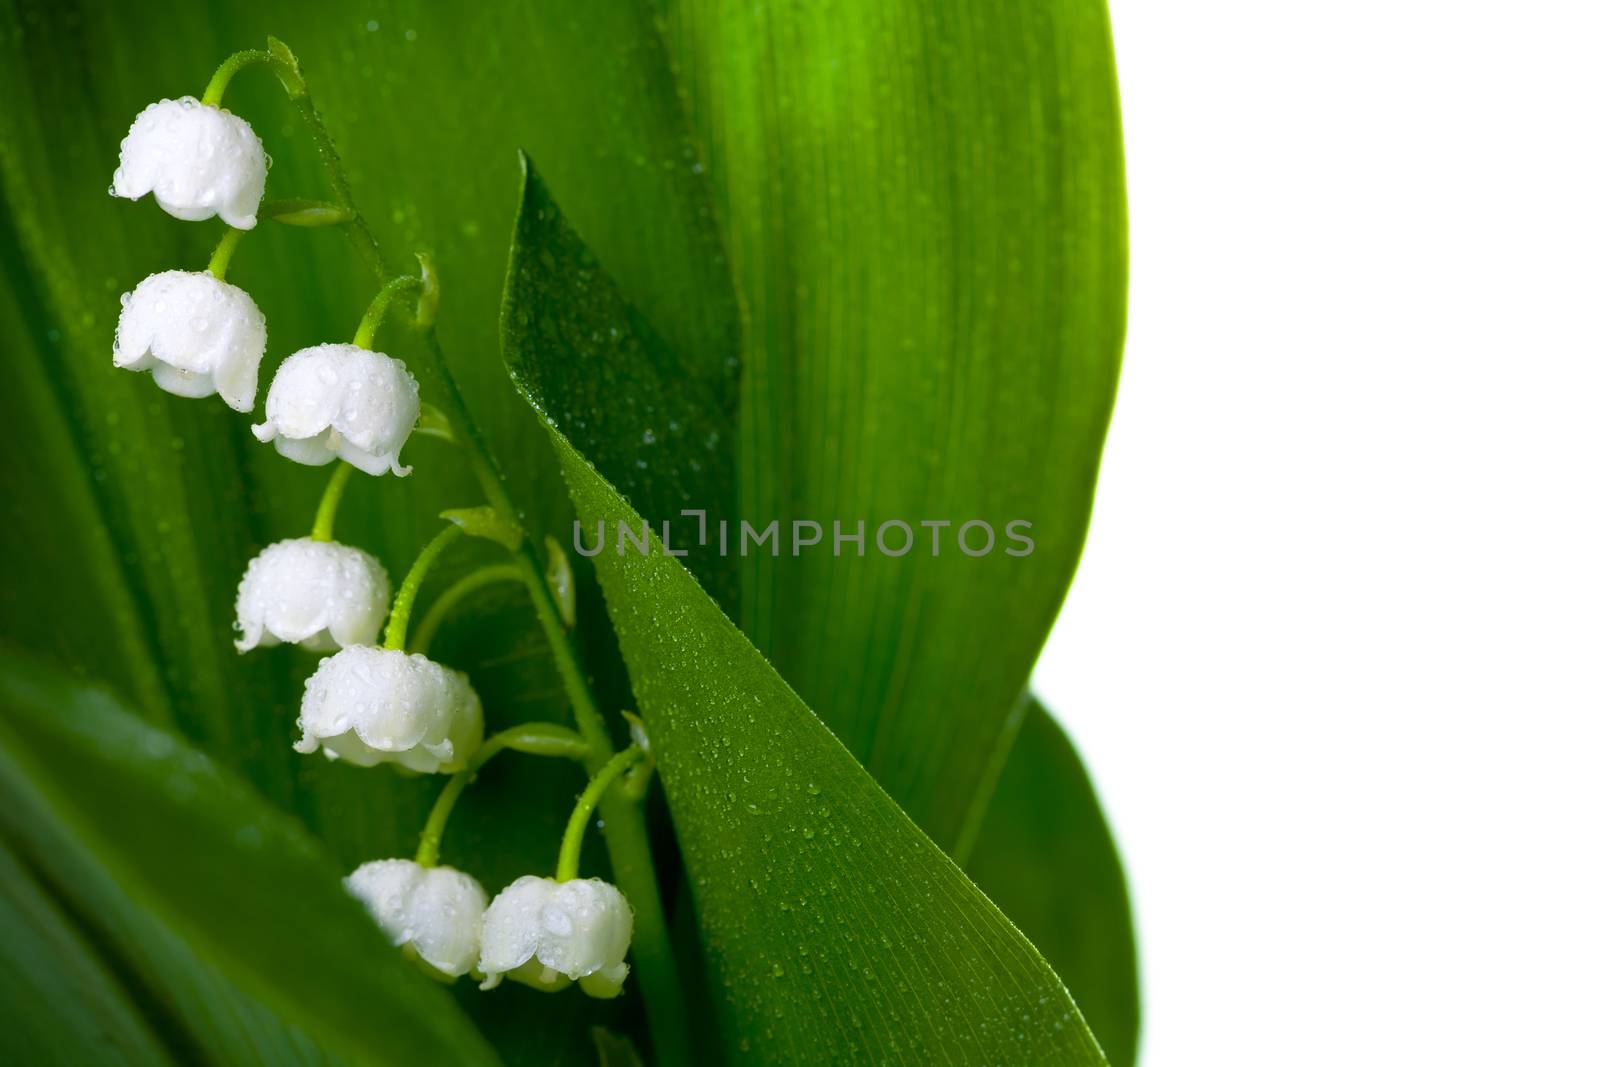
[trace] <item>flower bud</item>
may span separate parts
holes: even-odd
[[[480,884],[469,875],[449,867],[423,867],[407,859],[382,859],[364,863],[345,879],[346,890],[359,900],[394,943],[419,959],[434,975],[451,981],[470,969],[478,956],[481,922],[487,898]]]
[[[264,191],[268,159],[260,140],[246,121],[220,108],[201,103],[191,96],[175,100],[166,99],[148,106],[136,118],[121,145],[120,164],[114,175],[111,194],[134,200],[153,192],[160,207],[175,218],[197,222],[219,214],[234,229],[252,229]]]
[[[483,724],[480,700],[464,675],[417,654],[353,645],[323,660],[306,684],[299,720],[302,737],[293,747],[304,754],[322,750],[329,759],[342,759],[363,767],[389,762],[423,773],[460,771],[482,741]]]
[[[545,991],[555,991],[576,979],[587,994],[600,998],[616,997],[630,969],[624,960],[631,941],[633,917],[631,908],[618,888],[597,878],[559,882],[546,878],[525,875],[500,892],[484,914],[479,971],[486,976],[481,988],[493,988],[504,976]]]
[[[236,627],[242,635],[235,643],[240,652],[283,643],[298,644],[312,651],[332,651],[342,646],[375,644],[389,609],[390,582],[379,561],[359,548],[302,538],[277,542],[250,561],[238,590]]]
[[[154,274],[142,280],[131,293],[124,294],[113,351],[114,365],[134,371],[150,371],[159,388],[176,395],[197,398],[219,393],[231,409],[248,412],[253,406],[257,388],[257,372],[266,348],[266,329],[263,315],[248,293],[207,273],[174,270]]]
[[[319,466],[341,458],[370,475],[380,475],[390,470],[402,477],[411,469],[399,465],[398,455],[416,423],[420,412],[419,385],[399,360],[349,344],[334,343],[304,349],[287,358],[275,374],[266,402],[266,422],[252,428],[260,441],[275,441],[278,452],[296,462]]]

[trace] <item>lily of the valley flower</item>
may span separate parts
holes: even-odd
[[[248,293],[207,273],[172,270],[148,276],[124,297],[113,350],[114,365],[134,371],[150,371],[159,388],[183,397],[205,397],[217,393],[234,410],[249,411],[255,402],[258,368],[266,349],[266,328],[263,315]]]
[[[482,741],[483,724],[480,700],[464,675],[422,656],[397,650],[351,646],[324,660],[306,683],[299,720],[302,737],[293,747],[304,754],[321,750],[331,759],[342,759],[363,767],[389,762],[423,773],[460,771]]]
[[[424,867],[405,859],[384,859],[364,863],[345,879],[346,889],[362,903],[391,940],[424,963],[439,977],[452,980],[470,970],[479,954],[480,928],[487,898],[484,890],[473,877],[450,867]]]
[[[285,360],[276,373],[266,401],[266,422],[252,428],[260,441],[274,441],[280,454],[301,463],[320,466],[340,458],[369,474],[380,475],[390,470],[402,477],[411,469],[400,466],[398,456],[420,414],[419,385],[400,360],[350,344],[332,343],[301,350]]]
[[[135,200],[151,192],[162,209],[176,218],[197,222],[219,214],[234,229],[252,229],[264,191],[268,160],[261,142],[246,121],[221,108],[207,105],[190,96],[151,104],[137,116],[121,145],[120,164],[113,177],[112,195]]]
[[[332,542],[301,538],[274,543],[250,561],[237,593],[237,628],[242,635],[235,645],[241,652],[288,642],[315,651],[332,651],[343,646],[374,644],[388,612],[390,582],[379,561],[360,549]]]
[[[558,882],[548,878],[525,875],[500,892],[484,914],[479,970],[486,976],[481,988],[494,988],[504,976],[545,991],[556,991],[576,980],[585,993],[598,998],[616,997],[630,969],[624,960],[631,941],[633,921],[632,909],[617,887],[596,878]]]

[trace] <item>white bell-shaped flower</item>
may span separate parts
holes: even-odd
[[[196,222],[217,215],[236,229],[253,229],[264,190],[269,161],[260,140],[246,121],[223,109],[201,103],[192,96],[150,104],[136,118],[121,145],[120,164],[113,177],[112,195],[136,200],[151,192],[162,209],[177,218]]]
[[[618,888],[594,878],[561,882],[534,876],[523,876],[499,893],[484,914],[479,971],[486,976],[481,988],[494,988],[504,976],[545,991],[555,991],[576,980],[587,994],[600,998],[616,997],[630,969],[623,960],[631,943],[633,911]]]
[[[488,898],[480,884],[471,876],[450,867],[423,867],[406,859],[384,859],[364,863],[345,879],[346,890],[359,900],[394,943],[423,962],[438,976],[452,981],[472,968],[479,954],[481,922]]]
[[[274,441],[281,455],[307,465],[322,465],[340,458],[372,476],[391,471],[403,477],[411,468],[400,466],[398,456],[420,414],[419,385],[400,360],[350,344],[331,343],[301,350],[288,358],[277,370],[266,400],[266,422],[252,428],[260,441]]]
[[[325,659],[306,683],[299,720],[302,737],[293,747],[306,754],[321,750],[331,759],[342,759],[363,767],[389,762],[423,773],[460,771],[482,741],[483,723],[480,700],[464,675],[415,653],[352,645]]]
[[[281,643],[298,644],[312,651],[332,651],[343,646],[375,644],[389,610],[390,584],[384,568],[373,556],[359,549],[331,542],[302,538],[276,542],[250,561],[238,590],[236,627],[242,636],[234,643],[240,652]]]
[[[247,412],[254,406],[258,369],[266,349],[266,325],[261,311],[246,292],[205,272],[173,271],[157,273],[143,279],[131,293],[124,294],[113,351],[114,365],[134,371],[150,371],[159,388],[180,396],[198,398],[218,393],[231,408]]]

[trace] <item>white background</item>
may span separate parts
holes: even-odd
[[[1132,220],[1132,299],[1124,375],[1087,552],[1035,679],[1094,771],[1133,881],[1146,993],[1145,1065],[1600,1064],[1600,294],[1600,17],[1591,3],[1112,1],[1124,98]]]

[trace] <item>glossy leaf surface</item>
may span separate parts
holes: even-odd
[[[741,625],[777,668],[934,840],[950,848],[987,789],[986,769],[1010,741],[1005,724],[1058,609],[1081,549],[1120,362],[1128,272],[1121,135],[1108,15],[1102,0],[925,3],[920,0],[758,4],[734,0],[686,0],[668,6],[666,33],[724,226],[735,280],[748,306],[739,447],[741,514],[758,524],[806,520],[823,524],[826,548],[745,557]],[[873,542],[882,522],[907,522],[919,540],[904,558],[887,557]],[[983,558],[968,558],[957,544],[962,524],[988,522],[997,542]],[[1008,556],[1007,523],[1030,521],[1031,554]],[[848,535],[863,523],[868,546],[831,542],[835,520]],[[946,522],[937,559],[926,522]],[[972,526],[967,543],[980,551],[987,535]],[[904,535],[891,527],[886,544],[897,550]]]
[[[116,959],[93,983],[94,1015],[133,1041],[129,1016],[163,1002],[166,1014],[149,1021],[173,1059],[191,1059],[191,1040],[217,1059],[315,1060],[318,1045],[356,1061],[496,1063],[495,1054],[445,994],[394,951],[358,903],[344,892],[339,869],[302,829],[193,749],[122,710],[112,699],[6,653],[0,660],[0,809],[4,842],[28,869],[55,906],[56,915],[31,929],[37,937],[76,938],[89,955],[43,953],[29,962],[62,982],[99,960]],[[12,898],[37,914],[46,903],[21,883]],[[63,1041],[95,1036],[74,1027],[56,1036]]]
[[[1036,699],[1029,696],[1019,732],[965,871],[1028,937],[1068,985],[1113,1067],[1129,1067],[1135,1061],[1140,1016],[1137,956],[1128,890],[1118,852],[1085,765],[1062,728]]]
[[[1065,988],[1032,946],[888,797],[675,559],[653,539],[649,553],[601,553],[595,562],[657,759],[695,899],[699,928],[730,1052],[759,1062],[928,1061],[1100,1064],[1104,1059]],[[592,533],[601,523],[640,526],[640,516],[552,426],[551,431],[579,516]]]

